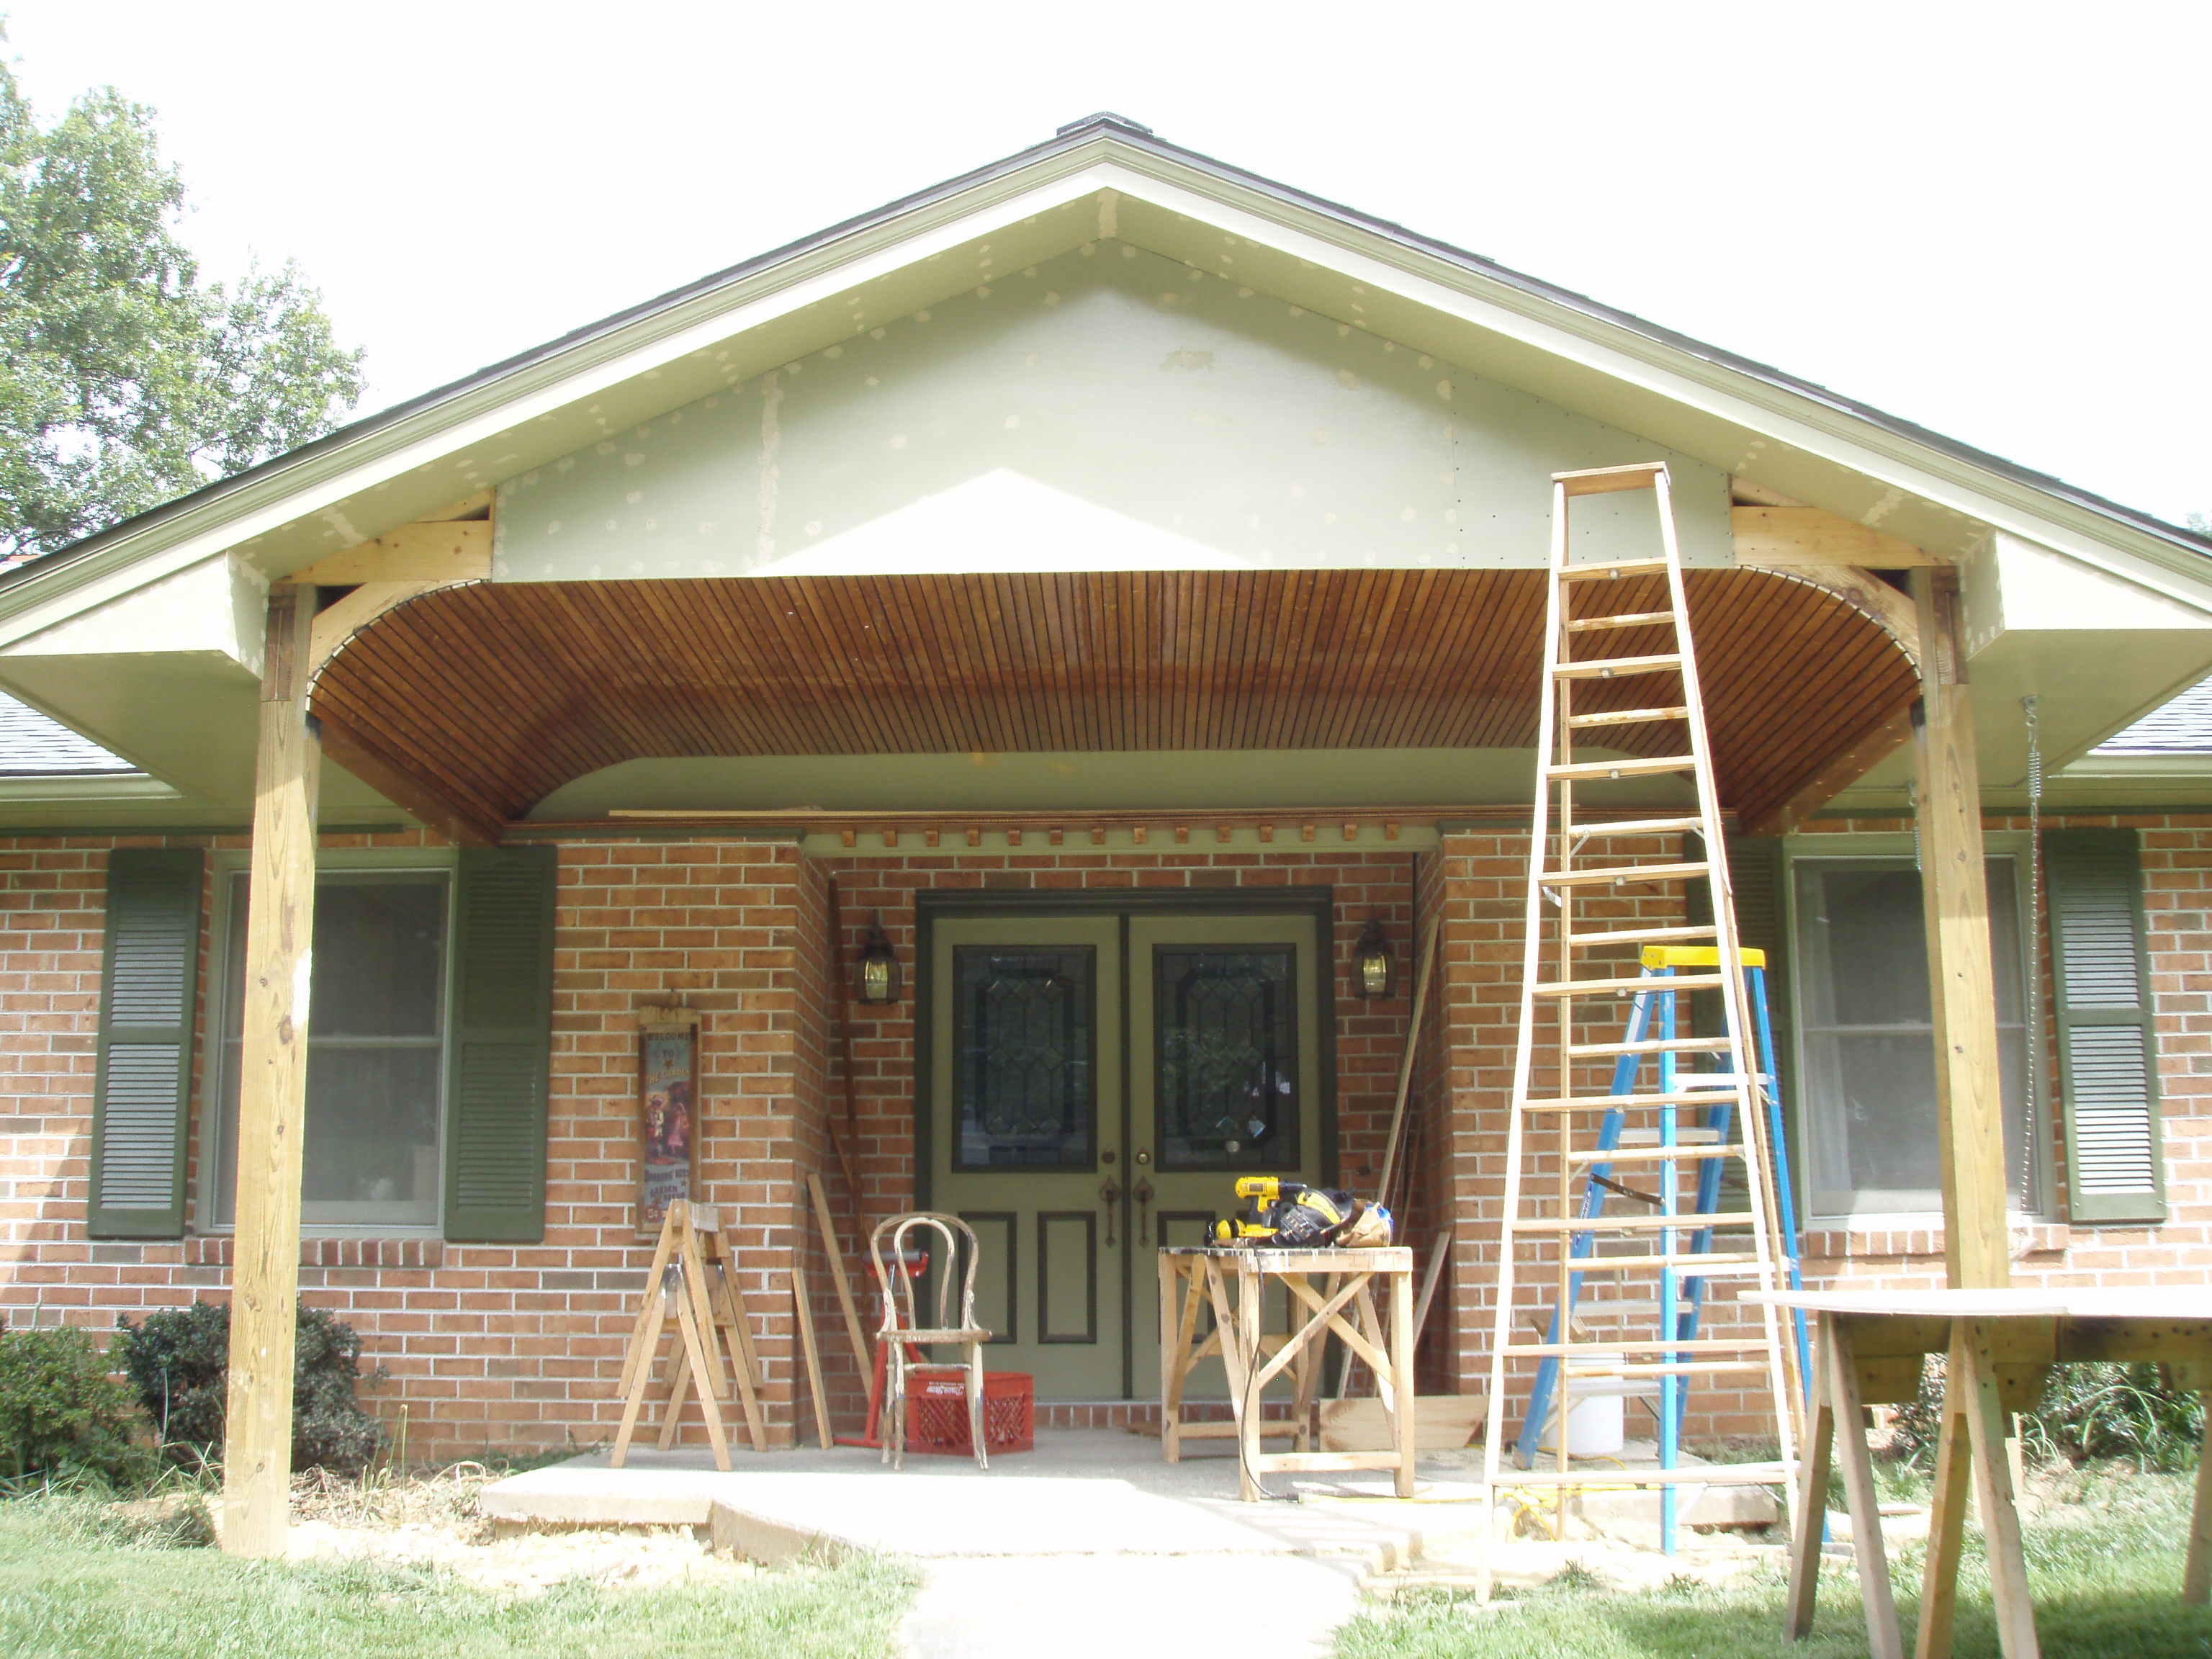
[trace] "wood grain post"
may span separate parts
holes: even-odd
[[[1936,1102],[1948,1282],[1954,1288],[1999,1288],[2008,1284],[2007,1175],[1974,716],[1966,671],[1960,595],[1954,572],[1921,569],[1911,575],[1923,644],[1923,697],[1914,725],[1913,759],[1936,1065]]]
[[[315,827],[320,750],[306,705],[315,587],[281,583],[269,596],[257,763],[245,978],[224,1490],[223,1549],[241,1557],[282,1556],[287,1538],[308,1024],[309,977],[314,911]]]

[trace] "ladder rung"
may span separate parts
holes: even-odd
[[[1568,1053],[1571,1059],[1630,1054],[1654,1054],[1665,1053],[1723,1052],[1729,1048],[1731,1040],[1725,1036],[1647,1040],[1632,1042],[1626,1042],[1570,1045]]]
[[[1698,938],[1716,938],[1717,927],[1711,923],[1640,928],[1629,928],[1578,933],[1571,935],[1570,942],[1577,948],[1598,948],[1607,944],[1660,943]]]
[[[1565,624],[1568,632],[1601,631],[1674,623],[1674,617],[1671,609],[1572,619]]]
[[[1578,1274],[1654,1272],[1670,1267],[1689,1278],[1713,1278],[1742,1276],[1771,1269],[1771,1261],[1753,1253],[1717,1253],[1660,1254],[1583,1257],[1572,1260],[1572,1270]]]
[[[1588,1342],[1510,1342],[1504,1351],[1510,1354],[1562,1358],[1595,1353],[1691,1353],[1694,1352],[1743,1353],[1765,1348],[1763,1337],[1735,1340],[1722,1338],[1661,1339],[1606,1339]],[[1610,1372],[1575,1369],[1575,1377],[1605,1376]]]
[[[1577,823],[1574,831],[1575,835],[1597,837],[1699,831],[1703,827],[1702,820],[1695,817],[1681,817],[1607,821],[1591,821]],[[1700,930],[1707,936],[1711,936],[1712,930],[1709,926]]]
[[[1680,669],[1683,658],[1678,652],[1640,656],[1593,659],[1557,664],[1553,671],[1556,678],[1608,679]]]
[[[1581,870],[1542,872],[1539,877],[1540,884],[1566,886],[1618,884],[1637,883],[1679,881],[1709,876],[1711,866],[1705,860],[1639,866],[1596,866]]]
[[[1577,1322],[1602,1320],[1616,1316],[1649,1316],[1659,1313],[1662,1305],[1657,1298],[1608,1298],[1595,1300],[1577,1299],[1572,1316]],[[1674,1306],[1678,1315],[1697,1311],[1698,1304],[1686,1298],[1678,1298]]]
[[[1577,1380],[1596,1380],[1652,1376],[1705,1375],[1768,1371],[1768,1364],[1764,1358],[1757,1360],[1711,1360],[1621,1365],[1603,1370],[1577,1368],[1573,1375]]]
[[[1590,714],[1571,715],[1565,724],[1573,728],[1614,726],[1632,724],[1686,720],[1689,712],[1686,704],[1631,709]]]
[[[1796,1479],[1794,1466],[1776,1462],[1706,1465],[1670,1469],[1623,1468],[1612,1466],[1570,1471],[1501,1469],[1495,1484],[1504,1488],[1516,1486],[1540,1486],[1704,1485],[1707,1486],[1768,1485],[1786,1484]]]
[[[1544,772],[1547,778],[1556,781],[1608,780],[1629,776],[1655,775],[1695,769],[1696,757],[1689,755],[1652,757],[1631,757],[1595,762],[1577,763],[1546,766]]]
[[[1536,1232],[1650,1232],[1668,1230],[1699,1231],[1708,1227],[1755,1220],[1754,1212],[1679,1212],[1672,1216],[1658,1215],[1603,1216],[1590,1218],[1518,1218],[1510,1223],[1510,1231]]]
[[[1676,1159],[1682,1161],[1700,1161],[1737,1156],[1741,1150],[1733,1143],[1719,1143],[1710,1140],[1687,1145],[1679,1141],[1673,1146],[1653,1145],[1573,1151],[1569,1156],[1570,1165],[1585,1165],[1625,1162],[1645,1164]],[[1696,1131],[1700,1133],[1710,1134],[1711,1131]]]
[[[1581,581],[1609,579],[1623,576],[1664,572],[1668,568],[1665,556],[1658,556],[1592,562],[1566,566],[1560,572],[1563,580]]]
[[[1638,1094],[1533,1098],[1524,1103],[1523,1110],[1571,1111],[1611,1109],[1632,1110],[1667,1105],[1685,1106],[1708,1105],[1717,1103],[1712,1093],[1693,1093],[1679,1088],[1674,1091]],[[1625,1136],[1656,1131],[1623,1130]],[[1707,1133],[1702,1129],[1683,1129],[1682,1134]]]
[[[1723,983],[1722,975],[1637,976],[1614,979],[1540,982],[1533,994],[1540,997],[1610,996],[1637,994],[1653,990],[1690,991],[1717,988]]]
[[[1708,1148],[1721,1153],[1737,1153],[1741,1149],[1735,1143],[1717,1141],[1717,1131],[1703,1127],[1683,1127],[1677,1130],[1677,1150]],[[1620,1132],[1622,1145],[1616,1151],[1641,1157],[1664,1151],[1658,1144],[1659,1129],[1652,1128],[1625,1128]]]
[[[1552,476],[1554,484],[1567,496],[1656,489],[1657,477],[1668,468],[1664,461],[1649,461],[1554,472]]]

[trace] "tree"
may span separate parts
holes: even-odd
[[[62,119],[41,131],[8,63],[0,62],[0,565],[57,548],[329,432],[351,408],[362,390],[362,351],[339,347],[318,293],[289,259],[274,276],[253,267],[234,286],[201,283],[198,265],[175,233],[185,196],[179,170],[161,161],[152,110],[103,87],[79,96]]]

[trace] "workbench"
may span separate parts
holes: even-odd
[[[1218,1433],[1239,1441],[1240,1495],[1248,1501],[1263,1497],[1257,1477],[1277,1471],[1393,1469],[1397,1497],[1413,1496],[1416,1456],[1413,1253],[1408,1248],[1300,1249],[1224,1246],[1165,1247],[1159,1251],[1163,1453],[1167,1462],[1179,1462],[1182,1439]],[[1314,1394],[1327,1340],[1334,1334],[1372,1369],[1390,1428],[1389,1450],[1328,1452],[1310,1450]],[[1230,1425],[1182,1422],[1184,1384],[1197,1363],[1218,1352],[1224,1362],[1233,1419]],[[1270,1281],[1281,1284],[1290,1295],[1293,1329],[1274,1336],[1262,1334],[1262,1304]],[[1262,1389],[1287,1370],[1294,1385],[1291,1417],[1277,1427],[1263,1424]],[[1262,1437],[1271,1432],[1294,1437],[1291,1452],[1265,1454]],[[1378,1279],[1390,1301],[1387,1336],[1374,1299]],[[1200,1335],[1201,1313],[1211,1305],[1214,1329]]]
[[[1874,1659],[1901,1659],[1904,1650],[1882,1540],[1862,1407],[1917,1399],[1927,1353],[1948,1354],[1917,1659],[1944,1659],[1949,1653],[1969,1479],[1977,1497],[1986,1547],[2000,1650],[2007,1659],[2030,1659],[2039,1651],[2027,1589],[2014,1467],[2007,1448],[2010,1414],[2034,1407],[2053,1364],[2152,1361],[2164,1367],[2171,1387],[2212,1391],[2212,1291],[2187,1290],[1959,1290],[1869,1291],[1743,1292],[1741,1301],[1803,1310],[1819,1317],[1817,1375],[1802,1454],[1786,1619],[1790,1636],[1802,1639],[1811,1629],[1832,1454],[1844,1487]],[[2203,1605],[2212,1592],[2212,1459],[2200,1461],[2183,1588],[2184,1600]]]

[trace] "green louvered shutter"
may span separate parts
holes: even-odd
[[[95,1237],[168,1238],[181,1237],[204,860],[198,848],[120,848],[109,854],[91,1152],[88,1231]]]
[[[2077,1224],[2156,1222],[2166,1218],[2153,999],[2144,923],[2138,837],[2130,830],[2070,830],[2047,832],[2045,838],[2071,1219]]]
[[[460,855],[455,902],[454,1018],[449,1048],[444,1234],[456,1242],[532,1243],[544,1237],[556,871],[555,848],[465,849]]]

